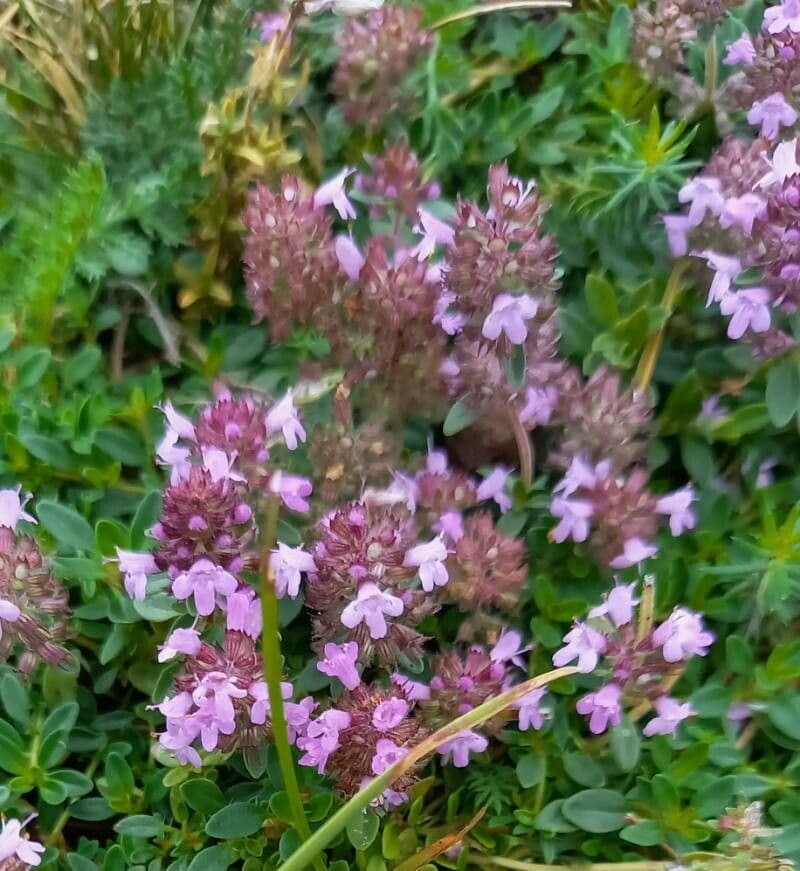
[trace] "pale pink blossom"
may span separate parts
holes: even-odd
[[[538,730],[541,729],[548,714],[547,710],[541,706],[541,701],[547,691],[545,687],[541,687],[531,691],[514,703],[513,707],[517,709],[518,713],[519,730],[525,731],[531,728]]]
[[[124,575],[124,587],[130,598],[139,601],[145,600],[147,576],[159,571],[152,553],[141,553],[124,550],[116,546],[117,560],[119,569]]]
[[[638,537],[633,537],[624,541],[622,553],[610,561],[609,565],[611,568],[620,569],[627,568],[642,562],[654,556],[658,552],[658,548],[655,544],[646,541]]]
[[[221,449],[203,446],[201,450],[203,461],[203,466],[209,473],[212,479],[215,483],[221,481],[229,481],[243,482],[246,480],[242,474],[235,471],[233,467],[236,457],[236,451],[229,455]]]
[[[464,536],[464,528],[463,517],[460,512],[454,510],[443,513],[433,526],[433,530],[455,543],[461,540]]]
[[[313,201],[315,208],[327,205],[333,205],[342,219],[355,219],[356,211],[352,203],[349,199],[344,188],[345,182],[356,170],[352,168],[345,167],[333,177],[322,184],[315,193]]]
[[[531,422],[543,426],[549,423],[559,397],[558,390],[553,385],[543,387],[527,387],[524,396],[524,403],[518,414],[521,423],[525,424]]]
[[[787,103],[784,97],[779,91],[762,100],[754,102],[747,115],[748,124],[760,125],[760,135],[770,139],[775,139],[779,134],[781,125],[786,126],[792,126],[797,120],[798,116],[794,108]]]
[[[168,426],[181,438],[191,441],[196,441],[196,433],[195,428],[191,421],[185,416],[176,411],[172,402],[168,401],[161,406],[158,406],[166,418]]]
[[[654,701],[653,706],[657,715],[646,724],[643,730],[644,736],[663,735],[670,735],[674,737],[680,724],[694,714],[690,703],[681,703],[665,694]]]
[[[365,259],[358,247],[350,235],[338,235],[335,240],[335,251],[337,259],[345,274],[353,281],[357,281],[365,261]]]
[[[511,469],[501,466],[496,466],[481,482],[477,488],[476,494],[479,501],[494,500],[503,514],[510,509],[512,504],[511,499],[508,495],[505,490],[508,479],[511,473]]]
[[[458,768],[468,767],[470,753],[482,753],[488,748],[488,740],[482,735],[472,730],[464,730],[448,741],[444,742],[437,748],[437,752],[444,757],[452,757],[453,765]]]
[[[281,598],[287,595],[291,598],[296,598],[299,593],[303,572],[313,572],[317,569],[313,556],[301,547],[291,547],[279,541],[277,549],[270,554],[270,566],[274,574],[276,595]]]
[[[263,725],[266,721],[267,717],[271,716],[271,710],[268,687],[265,681],[260,680],[251,682],[247,692],[254,702],[250,710],[250,716],[251,722],[257,725]],[[291,697],[294,690],[290,682],[281,682],[281,700],[288,701]]]
[[[719,179],[711,177],[696,176],[684,185],[679,191],[678,198],[681,203],[690,203],[688,217],[689,226],[695,227],[702,223],[707,211],[718,217],[724,206],[724,199],[721,192],[721,184]]]
[[[306,498],[312,493],[312,483],[306,478],[278,470],[272,474],[269,483],[270,492],[280,495],[282,501],[289,508],[295,511],[303,513],[309,511],[310,505]]]
[[[443,221],[437,218],[423,208],[418,209],[419,224],[414,226],[413,232],[423,236],[422,240],[413,248],[411,254],[420,261],[428,259],[433,253],[437,244],[449,246],[453,244],[455,237],[454,229]]]
[[[191,466],[190,460],[191,452],[188,448],[178,446],[177,443],[180,437],[176,431],[168,427],[166,433],[157,447],[156,454],[159,463],[170,467],[170,483],[174,485],[188,477]]]
[[[639,601],[635,596],[636,583],[632,583],[628,585],[618,585],[612,588],[606,596],[604,602],[589,611],[589,618],[607,616],[617,628],[630,624],[633,618],[634,608]]]
[[[504,629],[501,634],[498,640],[491,649],[489,653],[490,661],[498,663],[504,663],[509,661],[521,668],[525,668],[525,660],[519,655],[526,652],[531,648],[523,646],[522,634],[518,631],[513,629]]]
[[[461,313],[452,308],[456,300],[455,294],[449,291],[445,291],[440,294],[437,300],[433,317],[432,322],[441,326],[443,332],[450,336],[456,335],[463,330],[467,322],[467,318]]]
[[[167,638],[164,644],[159,646],[158,661],[163,663],[171,660],[180,653],[192,656],[195,656],[199,651],[202,644],[200,636],[196,629],[192,628],[179,628],[174,630]]]
[[[621,721],[621,710],[620,701],[622,693],[620,687],[612,683],[604,686],[595,692],[587,695],[578,700],[576,708],[579,713],[589,716],[589,729],[594,734],[600,734],[606,731],[609,725],[619,725]]]
[[[279,431],[282,433],[286,446],[291,450],[296,450],[299,441],[304,443],[306,439],[306,433],[293,400],[292,391],[287,391],[286,395],[268,411],[266,418],[266,425],[268,434],[273,435]]]
[[[713,302],[720,302],[729,291],[733,280],[741,273],[742,267],[739,258],[722,255],[708,249],[699,254],[707,260],[708,266],[715,272],[709,291],[706,304],[708,307]]]
[[[766,212],[766,203],[763,198],[752,192],[748,192],[738,197],[731,197],[726,200],[719,221],[722,228],[726,229],[732,226],[738,226],[747,236],[751,236],[754,220],[763,218]]]
[[[555,485],[552,492],[568,497],[581,488],[592,488],[598,480],[598,472],[601,479],[605,478],[610,466],[606,461],[597,465],[594,470],[580,455],[572,458],[569,466],[562,480]]]
[[[557,667],[562,667],[577,659],[577,668],[580,673],[590,673],[596,668],[599,661],[599,655],[606,651],[608,642],[606,636],[580,621],[576,621],[571,630],[563,637],[566,645],[555,653],[552,658],[553,664]]]
[[[41,854],[45,852],[45,845],[22,835],[22,829],[32,817],[24,821],[14,819],[8,819],[0,821],[0,861],[6,866],[6,860],[10,860],[8,867],[16,867],[16,859],[29,866],[38,866],[41,862]]]
[[[687,659],[694,655],[703,656],[707,654],[709,646],[713,643],[715,636],[704,627],[701,615],[682,607],[676,607],[668,618],[653,631],[652,636],[653,643],[663,649],[663,656],[666,662],[675,662]]]
[[[224,604],[226,615],[226,629],[234,631],[241,631],[253,638],[257,638],[261,634],[263,618],[260,601],[252,587],[242,586],[228,596]]]
[[[656,504],[656,511],[661,514],[669,515],[669,522],[671,531],[674,536],[681,535],[685,530],[694,528],[696,524],[696,517],[690,506],[697,498],[694,489],[690,484],[659,499]]]
[[[372,718],[372,724],[378,730],[384,732],[391,730],[398,726],[406,716],[409,710],[409,706],[406,700],[399,698],[391,698],[376,705]]]
[[[521,345],[527,337],[528,333],[526,322],[534,317],[538,310],[538,302],[528,294],[516,295],[501,293],[495,298],[491,311],[484,321],[482,328],[482,335],[487,339],[496,340],[504,333],[510,344]]]
[[[777,34],[788,30],[792,33],[800,33],[800,0],[784,0],[778,5],[769,7],[764,11],[763,28],[772,34]]]
[[[670,252],[674,257],[678,257],[686,255],[688,251],[688,235],[691,230],[696,225],[690,220],[689,215],[682,214],[666,214],[662,216],[662,220],[667,236]]]
[[[228,595],[234,592],[238,586],[238,582],[234,576],[209,560],[204,558],[195,562],[189,570],[178,575],[173,582],[172,591],[177,599],[182,600],[193,597],[198,614],[202,616],[207,616],[212,613],[216,605],[216,595]]]
[[[296,743],[301,750],[305,751],[303,756],[298,760],[300,765],[316,767],[319,774],[324,773],[328,758],[339,746],[339,733],[350,726],[351,720],[350,716],[347,712],[334,709],[329,709],[308,724],[305,735],[298,738]]]
[[[586,500],[566,498],[557,496],[552,500],[550,510],[552,515],[560,520],[557,526],[551,531],[550,536],[554,542],[562,543],[570,538],[576,542],[583,542],[588,538],[590,530],[590,519],[594,512],[593,504]]]
[[[797,160],[797,138],[779,143],[776,147],[771,159],[767,161],[771,169],[759,181],[756,187],[766,187],[778,183],[782,183],[788,178],[800,173],[800,165]]]
[[[756,56],[756,51],[749,33],[744,33],[736,40],[727,46],[727,52],[722,62],[726,65],[735,65],[740,64],[747,66],[752,64]]]
[[[277,34],[286,30],[289,20],[288,15],[281,13],[260,13],[254,16],[255,23],[259,26],[259,38],[262,43],[270,42]]]
[[[20,609],[13,603],[4,599],[0,599],[0,639],[2,639],[3,630],[2,621],[5,621],[11,623],[18,621],[21,615]]]
[[[432,592],[435,586],[445,586],[450,578],[445,564],[448,554],[447,548],[441,537],[437,537],[428,542],[416,545],[407,551],[404,560],[404,565],[417,568],[419,577],[424,591]]]
[[[362,681],[356,666],[359,653],[359,648],[357,642],[347,642],[341,645],[330,643],[324,644],[324,658],[317,663],[316,667],[320,672],[329,676],[338,678],[348,690],[354,690]]]
[[[771,316],[769,304],[771,297],[768,289],[764,287],[752,287],[729,293],[720,303],[720,310],[723,315],[730,316],[727,332],[728,337],[734,340],[740,339],[749,329],[756,333],[766,332],[771,323]]]
[[[399,598],[381,590],[374,583],[364,583],[359,588],[356,601],[352,602],[345,607],[341,615],[341,622],[346,627],[352,629],[364,622],[368,629],[371,638],[376,640],[385,637],[388,631],[385,616],[397,617],[401,615],[404,609],[403,601]]]
[[[8,488],[0,490],[0,526],[15,531],[17,524],[20,520],[25,520],[34,524],[37,523],[36,519],[24,510],[24,506],[31,497],[29,493],[24,499],[20,499],[21,484],[16,489]]]
[[[396,672],[391,675],[392,684],[399,687],[409,701],[428,700],[431,694],[430,687],[423,683],[414,681],[402,674]]]
[[[406,756],[408,752],[407,748],[400,747],[388,738],[381,738],[376,742],[375,751],[371,764],[371,768],[374,774],[380,775],[397,762]]]

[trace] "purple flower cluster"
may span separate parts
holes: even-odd
[[[647,488],[648,475],[645,469],[638,467],[626,475],[616,473],[609,459],[593,464],[587,463],[583,457],[576,457],[572,461],[564,477],[555,487],[550,509],[559,522],[549,535],[555,542],[570,540],[577,542],[589,541],[601,562],[615,569],[622,569],[638,564],[656,555],[658,548],[653,539],[657,529],[659,515],[668,518],[671,532],[675,537],[696,526],[696,518],[691,506],[696,497],[691,485],[657,499]]]
[[[637,629],[635,584],[615,586],[606,596],[604,602],[589,612],[589,622],[576,621],[564,638],[565,645],[553,655],[553,665],[560,666],[574,663],[582,674],[603,673],[606,683],[577,701],[577,711],[589,718],[590,732],[599,734],[620,723],[624,711],[645,703],[655,709],[655,715],[643,728],[644,735],[675,734],[680,723],[694,713],[690,704],[680,702],[669,696],[666,688],[672,685],[687,661],[694,656],[705,656],[715,636],[704,627],[701,615],[682,607],[676,607],[666,620],[653,628]],[[652,596],[652,586],[645,591]]]
[[[68,634],[67,622],[70,615],[68,595],[60,581],[54,577],[35,540],[28,535],[16,533],[17,524],[21,521],[37,522],[24,508],[30,496],[20,498],[20,488],[0,490],[0,660],[5,660],[19,651],[17,667],[22,673],[31,674],[40,660],[58,667],[66,666],[72,658],[62,645]]]

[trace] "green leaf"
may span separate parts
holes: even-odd
[[[195,855],[188,867],[188,871],[224,871],[231,865],[235,858],[232,852],[225,845],[215,845],[206,848]]]
[[[21,738],[14,727],[5,720],[0,720],[0,768],[10,773],[21,775],[27,773],[29,768],[29,763],[27,754]]]
[[[27,690],[20,682],[14,672],[5,672],[0,680],[0,699],[5,710],[11,718],[25,728],[29,720],[29,712],[30,702]]]
[[[516,774],[520,784],[524,788],[529,788],[539,783],[542,779],[546,769],[546,765],[544,757],[532,754],[527,754],[520,759],[516,766]]]
[[[146,535],[147,531],[155,524],[161,515],[162,505],[162,495],[160,490],[154,490],[147,494],[138,506],[132,522],[130,531],[131,547],[139,549],[144,546],[149,540]]]
[[[205,828],[205,833],[211,837],[222,839],[230,839],[247,837],[258,831],[266,820],[263,812],[253,805],[246,802],[237,802],[229,805],[216,812],[208,821]]]
[[[626,716],[618,726],[611,727],[610,736],[610,744],[613,756],[623,771],[630,771],[637,765],[641,748],[641,736],[639,731]]]
[[[17,386],[24,389],[32,387],[38,383],[44,375],[50,363],[51,357],[51,351],[46,348],[38,348],[30,347],[25,349],[20,353],[17,371]]]
[[[586,278],[584,293],[588,307],[593,316],[604,325],[609,327],[614,325],[620,317],[614,285],[602,276],[591,272]]]
[[[469,405],[465,398],[456,401],[450,409],[443,424],[443,432],[445,436],[451,436],[468,427],[477,420],[480,413]]]
[[[566,833],[575,831],[575,827],[563,813],[564,799],[557,799],[547,804],[536,817],[535,824],[535,828],[539,830],[555,833]]]
[[[653,846],[664,840],[664,836],[656,823],[651,820],[645,820],[623,828],[620,833],[620,839],[639,846]]]
[[[707,786],[697,791],[693,800],[699,819],[708,820],[716,817],[734,803],[734,799],[736,787],[736,778],[732,775],[716,778]]]
[[[348,823],[346,829],[349,841],[356,850],[366,850],[374,841],[378,833],[380,825],[380,821],[377,815],[371,811],[366,810],[352,818]]]
[[[540,123],[550,117],[557,109],[564,95],[564,87],[558,86],[547,91],[541,92],[528,102],[528,110],[527,117],[529,125],[534,125]]]
[[[97,871],[97,867],[96,863],[86,857],[76,853],[69,853],[66,858],[70,871]]]
[[[20,433],[20,441],[28,452],[41,462],[53,468],[66,469],[73,465],[72,455],[62,442],[47,436],[36,433]]]
[[[93,550],[95,546],[95,539],[93,531],[87,520],[71,507],[48,501],[40,501],[37,505],[36,512],[39,520],[45,529],[52,534],[59,544],[74,549],[89,551]]]
[[[75,818],[86,821],[100,821],[108,819],[114,816],[114,812],[109,805],[107,799],[97,797],[95,798],[88,798],[80,800],[71,805],[69,809],[70,815]]]
[[[114,427],[109,427],[96,430],[94,441],[98,447],[112,458],[126,465],[137,467],[144,466],[148,461],[144,444],[139,436],[130,431]]]
[[[768,704],[767,713],[770,721],[785,734],[796,740],[800,740],[800,694],[784,694],[772,699]]]
[[[581,753],[569,753],[562,758],[566,772],[575,782],[583,786],[596,788],[604,786],[606,778],[602,767],[594,760]]]
[[[562,810],[565,817],[579,828],[585,831],[595,833],[605,833],[621,829],[625,823],[625,801],[623,795],[617,791],[606,789],[588,789],[577,793],[565,800]]]
[[[115,831],[122,835],[141,838],[154,838],[159,837],[163,834],[164,828],[164,824],[161,818],[153,815],[134,815],[125,818],[116,823],[114,827]]]
[[[766,395],[767,412],[771,421],[776,427],[781,428],[788,424],[797,411],[800,404],[800,372],[797,361],[792,357],[787,357],[771,368],[767,376]]]
[[[526,354],[524,345],[520,344],[513,347],[512,354],[506,366],[506,374],[508,383],[512,390],[521,390],[525,383],[526,371]]]
[[[186,803],[189,807],[206,815],[211,815],[226,805],[226,800],[218,785],[210,780],[202,778],[192,778],[181,785],[181,792]]]
[[[107,851],[103,863],[103,871],[124,871],[127,867],[127,863],[123,849],[119,844],[113,844]]]
[[[87,344],[60,367],[59,373],[65,386],[72,387],[84,380],[98,367],[102,359],[102,350],[95,344]]]
[[[70,769],[62,769],[50,773],[50,778],[62,784],[70,797],[78,797],[92,791],[94,787],[93,781],[86,775],[81,772]]]
[[[104,770],[108,791],[107,796],[115,798],[124,798],[132,794],[135,786],[133,773],[129,765],[118,753],[112,752],[106,757]]]

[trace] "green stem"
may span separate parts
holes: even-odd
[[[55,823],[46,839],[47,843],[52,845],[56,844],[70,816],[70,808],[78,799],[76,798],[71,800],[67,806],[58,818]],[[85,775],[91,780],[102,758],[102,753],[98,752],[94,756],[85,770]]]
[[[276,542],[279,507],[279,500],[272,496],[267,503],[264,520],[260,566],[262,619],[262,650],[265,680],[267,685],[273,736],[279,763],[296,830],[301,839],[307,843],[311,836],[311,831],[305,814],[297,780],[285,716],[281,691],[282,661],[280,646],[280,638],[278,604],[270,562],[270,556]],[[327,871],[322,858],[314,855],[314,865],[317,871]]]
[[[369,783],[366,787],[351,798],[301,845],[280,867],[279,871],[303,871],[347,825],[360,814],[396,780],[437,748],[463,731],[480,725],[503,711],[531,691],[561,678],[576,674],[577,668],[564,667],[528,680],[493,698],[451,722],[410,750],[407,755]]]

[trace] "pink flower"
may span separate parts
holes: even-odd
[[[689,703],[680,703],[671,697],[664,695],[655,700],[653,706],[658,716],[653,718],[645,726],[642,733],[646,736],[659,735],[670,735],[674,737],[681,722],[693,715],[694,711]]]
[[[435,217],[425,209],[419,207],[418,212],[420,224],[414,226],[413,232],[423,236],[422,240],[412,249],[411,254],[420,261],[426,260],[432,255],[437,244],[449,246],[453,244],[455,236],[453,228],[443,221]]]
[[[676,607],[668,618],[653,631],[652,640],[655,645],[663,648],[663,656],[666,662],[674,662],[685,660],[694,655],[705,656],[715,637],[713,633],[705,630],[701,615],[681,607]]]
[[[796,122],[798,117],[797,113],[786,101],[781,93],[777,92],[762,100],[754,102],[747,116],[748,123],[754,125],[761,124],[760,134],[769,139],[774,139],[778,136],[781,126],[791,126]]]
[[[394,672],[391,676],[391,680],[394,685],[399,687],[409,701],[426,700],[430,698],[430,687],[425,684],[414,681],[404,675]]]
[[[281,13],[259,13],[254,17],[255,23],[260,27],[259,38],[263,44],[270,41],[279,33],[285,31],[288,25],[288,15]]]
[[[695,227],[702,223],[707,211],[717,216],[721,213],[724,205],[724,199],[721,193],[721,185],[718,179],[711,177],[696,176],[684,185],[679,192],[678,198],[681,203],[690,203],[688,215],[689,226]]]
[[[638,537],[633,537],[625,541],[623,547],[623,552],[614,559],[610,561],[609,566],[616,569],[628,568],[654,556],[659,551],[657,546]]]
[[[315,208],[332,204],[343,220],[356,218],[356,211],[345,191],[344,186],[346,179],[354,173],[355,169],[345,167],[336,175],[322,184],[314,194],[313,203]]]
[[[593,470],[581,456],[573,457],[563,479],[555,485],[553,492],[568,497],[581,488],[591,488],[597,483],[598,471],[603,479],[611,467],[606,463],[601,463]]]
[[[316,702],[310,697],[305,697],[299,703],[286,702],[284,705],[284,713],[287,724],[289,741],[294,745],[297,741],[298,737],[305,735],[311,715],[317,706]]]
[[[715,274],[710,287],[706,305],[721,301],[729,291],[733,280],[743,271],[739,258],[722,255],[707,249],[700,254],[707,262],[710,268],[714,270]]]
[[[550,509],[552,515],[560,520],[550,534],[552,540],[561,543],[570,538],[576,542],[587,541],[590,529],[590,520],[594,511],[592,503],[584,500],[563,498],[557,496],[552,501]]]
[[[346,275],[353,281],[357,281],[365,261],[364,257],[355,243],[351,235],[338,235],[335,240],[335,252],[339,263]]]
[[[301,422],[296,408],[293,401],[292,392],[288,391],[284,397],[269,410],[266,417],[267,434],[272,435],[281,430],[287,447],[291,450],[296,450],[299,441],[306,442],[306,432]]]
[[[779,5],[768,7],[765,11],[763,21],[764,29],[773,34],[781,33],[788,29],[793,33],[800,33],[800,2],[796,0],[783,0]]]
[[[261,604],[253,589],[244,585],[228,596],[225,603],[226,619],[226,629],[243,632],[253,638],[257,638],[262,630],[262,619]]]
[[[711,395],[703,400],[700,412],[698,415],[698,420],[714,421],[724,419],[727,415],[727,411],[720,403],[718,395]]]
[[[750,192],[738,197],[731,197],[727,199],[720,217],[720,226],[726,229],[732,226],[737,226],[749,237],[752,233],[752,229],[755,219],[764,217],[766,210],[766,201],[755,193]]]
[[[168,637],[163,645],[159,646],[158,661],[163,663],[172,659],[180,653],[192,656],[194,656],[199,652],[202,643],[199,633],[193,628],[177,629],[174,630]]]
[[[670,518],[670,528],[673,536],[681,535],[685,530],[694,528],[696,524],[696,516],[690,507],[692,502],[696,500],[695,490],[691,485],[687,486],[659,499],[656,505],[656,511],[661,514],[667,514]]]
[[[236,456],[236,451],[229,456],[225,451],[217,448],[210,448],[205,446],[201,448],[203,460],[203,466],[209,473],[212,479],[215,483],[221,481],[231,481],[244,482],[245,478],[240,473],[233,471],[233,466]]]
[[[21,831],[24,826],[33,817],[29,817],[26,821],[22,822],[16,819],[2,820],[0,832],[0,861],[5,865],[5,860],[12,860],[7,867],[16,867],[16,859],[29,866],[38,866],[41,862],[41,853],[45,852],[45,847],[41,843],[22,836]]]
[[[287,595],[291,598],[296,598],[299,592],[303,572],[313,572],[317,569],[313,556],[301,547],[291,547],[278,541],[278,548],[270,555],[270,566],[274,574],[276,594],[280,599]]]
[[[727,52],[722,62],[726,65],[732,65],[741,64],[747,66],[751,65],[756,56],[756,51],[749,34],[745,33],[736,40],[727,46]]]
[[[323,774],[328,758],[339,746],[339,733],[350,726],[351,719],[349,713],[335,709],[330,709],[319,716],[316,720],[309,722],[305,736],[297,738],[297,746],[306,753],[298,760],[300,765],[316,767],[319,774]]]
[[[467,322],[467,318],[463,314],[456,311],[452,308],[456,300],[455,294],[449,291],[444,291],[439,296],[436,303],[434,315],[432,322],[440,325],[442,329],[447,335],[452,336],[456,335],[462,331]]]
[[[212,613],[215,607],[217,595],[229,595],[237,590],[238,582],[234,576],[209,560],[204,558],[197,561],[189,570],[178,575],[173,582],[172,591],[177,599],[183,600],[193,596],[198,615],[207,616]]]
[[[525,668],[525,663],[520,654],[530,649],[523,647],[523,640],[520,632],[512,629],[504,629],[501,634],[499,639],[491,649],[489,653],[490,660],[495,663],[504,663],[509,661],[521,668]]]
[[[512,470],[502,466],[497,466],[492,471],[478,486],[476,493],[478,501],[485,501],[493,499],[504,514],[507,511],[511,508],[512,503],[510,498],[505,491],[506,484]]]
[[[418,568],[418,574],[424,591],[432,592],[435,586],[445,586],[450,578],[445,564],[448,554],[447,549],[441,537],[437,537],[428,542],[417,545],[408,550],[404,559],[404,565]]]
[[[599,656],[607,649],[607,639],[603,634],[580,621],[575,621],[573,628],[563,637],[566,645],[555,653],[552,658],[553,664],[557,667],[562,667],[577,659],[577,668],[580,673],[590,673],[596,668],[599,661]]]
[[[182,447],[177,447],[179,436],[175,430],[168,428],[162,440],[155,451],[160,464],[171,467],[170,476],[170,483],[174,485],[188,477],[191,465],[189,460],[191,453],[189,449]]]
[[[527,294],[517,295],[502,293],[495,298],[491,312],[485,319],[482,328],[482,334],[486,339],[497,340],[503,332],[509,341],[516,346],[524,342],[528,334],[526,322],[535,316],[538,310],[538,304],[534,298]]]
[[[179,438],[185,439],[191,441],[196,441],[196,433],[194,425],[188,418],[176,411],[171,401],[167,401],[162,406],[158,406],[166,418],[169,428],[175,432]]]
[[[380,738],[376,743],[375,752],[371,764],[371,769],[375,775],[381,774],[401,759],[407,755],[408,749],[400,747],[388,738]]]
[[[134,600],[141,601],[145,599],[146,591],[147,575],[158,571],[153,554],[132,552],[115,547],[119,569],[124,575],[124,586],[127,594]]]
[[[626,585],[617,585],[606,595],[604,603],[589,611],[589,618],[604,616],[608,616],[616,628],[630,624],[633,618],[634,607],[639,601],[634,595],[636,583]]]
[[[13,623],[20,619],[21,613],[20,609],[13,603],[4,599],[0,599],[0,639],[2,639],[2,621],[10,622]]]
[[[437,749],[438,753],[445,757],[452,756],[453,765],[458,768],[465,768],[469,763],[470,753],[480,753],[486,750],[488,746],[488,740],[482,735],[471,730],[464,730],[453,738],[440,745]]]
[[[695,225],[686,214],[665,214],[662,218],[666,233],[671,254],[675,257],[684,256],[688,251],[688,235],[690,231]]]
[[[454,543],[460,541],[464,536],[464,531],[463,518],[460,512],[454,510],[443,513],[433,526],[434,531],[448,538]]]
[[[364,622],[367,626],[371,638],[376,640],[385,637],[388,630],[385,615],[396,617],[403,613],[404,607],[402,599],[380,590],[374,583],[365,583],[360,586],[357,596],[357,600],[347,605],[341,615],[341,622],[346,627],[352,629]]]
[[[720,303],[720,310],[723,315],[731,316],[728,326],[727,333],[728,337],[734,340],[740,339],[748,329],[758,333],[764,332],[769,328],[771,321],[771,315],[769,306],[770,294],[766,287],[752,287],[728,294]]]
[[[20,497],[21,485],[18,485],[16,489],[4,489],[0,490],[0,527],[4,527],[15,531],[17,523],[22,519],[35,524],[37,523],[36,519],[24,511],[24,506],[31,497],[29,493],[22,501]]]
[[[541,707],[541,701],[546,693],[546,688],[542,687],[531,691],[514,703],[513,707],[518,710],[518,715],[519,727],[521,731],[525,731],[530,728],[541,729],[548,714],[547,710]]]
[[[519,419],[523,424],[533,422],[538,425],[546,425],[550,420],[559,397],[558,391],[553,385],[544,387],[528,387],[525,392],[523,406],[519,412]]]
[[[263,725],[266,721],[267,717],[271,715],[268,686],[264,680],[252,681],[248,689],[248,694],[254,699],[254,703],[251,708],[250,715],[251,722],[257,725]],[[281,700],[288,701],[291,697],[294,690],[290,682],[281,682]]]
[[[409,706],[406,700],[398,698],[392,698],[378,704],[375,708],[372,718],[372,723],[375,728],[381,732],[385,732],[397,727],[408,714]]]
[[[315,665],[320,672],[329,676],[338,678],[348,690],[354,690],[362,681],[356,666],[359,650],[357,642],[346,642],[345,644],[339,645],[332,643],[326,643],[324,647],[324,658]]]
[[[800,173],[800,165],[797,161],[797,138],[779,143],[774,150],[771,161],[769,161],[770,171],[758,181],[757,187],[764,187],[769,186],[777,182],[782,183],[788,178]]]
[[[589,724],[590,731],[594,734],[600,734],[607,730],[609,724],[618,726],[621,721],[621,712],[620,701],[622,691],[618,685],[611,683],[602,687],[594,693],[589,694],[577,701],[576,708],[579,713],[590,717]]]
[[[269,486],[270,492],[279,494],[286,507],[299,512],[306,512],[311,508],[307,498],[311,493],[313,488],[311,483],[308,479],[301,476],[294,475],[278,470],[270,478]]]

